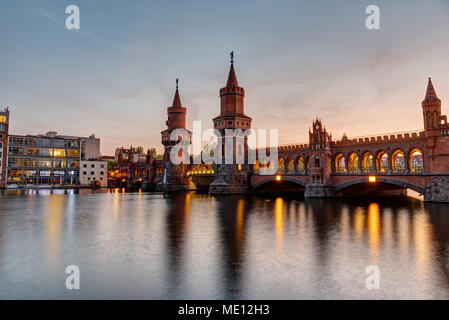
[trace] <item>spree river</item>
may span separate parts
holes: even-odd
[[[192,193],[177,194],[168,197],[157,193],[126,193],[116,189],[109,192],[75,191],[8,191],[0,197],[0,299],[286,299],[449,299],[449,204],[428,204],[412,198],[378,198],[307,200],[295,195],[245,196],[217,197]],[[74,264],[80,269],[80,290],[66,289],[66,268]],[[372,265],[379,269],[379,289],[366,289],[366,268]]]

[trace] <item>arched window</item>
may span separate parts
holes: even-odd
[[[284,173],[285,169],[285,165],[283,157],[282,159],[281,157],[278,161],[278,173]]]
[[[346,162],[345,158],[343,154],[339,154],[335,159],[335,167],[336,173],[342,173],[347,172],[346,163]]]
[[[316,168],[320,168],[320,158],[317,156],[315,159],[315,166]]]
[[[400,150],[397,150],[393,153],[392,158],[392,171],[397,173],[404,172],[405,170],[406,165],[405,161],[405,157],[404,153]]]
[[[305,170],[304,161],[302,157],[299,157],[297,161],[296,168],[297,172],[300,173],[304,173]]]
[[[351,153],[348,158],[348,170],[349,172],[354,173],[359,172],[359,159],[356,153]]]
[[[434,111],[433,122],[433,128],[437,129],[438,127],[439,129],[439,116],[437,111]]]
[[[423,169],[423,157],[422,153],[419,149],[415,149],[411,151],[409,155],[409,164],[410,172],[413,173],[418,174],[422,173]]]
[[[374,171],[374,164],[373,157],[371,153],[368,152],[364,154],[362,158],[362,171],[366,173]]]
[[[388,159],[388,155],[386,152],[382,151],[378,153],[376,160],[376,166],[377,172],[381,173],[385,173],[388,172],[389,168]]]
[[[427,115],[427,128],[433,128],[433,117],[432,113],[428,112]]]
[[[295,171],[294,161],[291,159],[289,159],[287,163],[287,172],[290,173],[294,173]]]

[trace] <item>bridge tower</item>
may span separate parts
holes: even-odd
[[[331,145],[332,137],[326,130],[320,119],[317,118],[313,123],[312,131],[309,130],[309,140],[310,154],[309,163],[310,179],[309,183],[306,187],[305,193],[305,197],[328,197],[333,195],[332,189],[329,185],[331,172]]]
[[[172,105],[167,108],[168,120],[166,121],[167,129],[161,132],[162,138],[162,144],[164,145],[163,164],[162,171],[163,177],[161,181],[158,185],[158,190],[171,191],[182,191],[188,189],[188,176],[187,178],[188,163],[175,164],[170,161],[170,153],[172,149],[179,141],[171,141],[170,136],[173,131],[177,129],[184,129],[186,133],[190,135],[190,132],[186,130],[186,108],[182,106],[178,88],[178,79],[176,79],[176,89]]]
[[[209,189],[210,194],[221,194],[244,193],[249,192],[249,182],[248,180],[250,169],[247,158],[247,140],[246,135],[243,141],[243,145],[237,142],[237,139],[234,134],[230,135],[228,129],[236,130],[237,129],[244,131],[251,128],[251,118],[244,114],[244,100],[245,92],[244,88],[239,87],[234,67],[234,61],[233,52],[231,52],[231,64],[227,81],[226,86],[220,89],[220,115],[213,119],[214,125],[214,129],[219,130],[222,138],[221,141],[222,150],[221,155],[222,160],[221,164],[215,164],[214,171],[214,180]],[[243,153],[244,159],[244,164],[236,164],[236,158],[237,152]],[[225,145],[226,139],[232,139],[233,143],[232,150],[226,150]],[[232,163],[225,163],[226,152],[232,152]]]
[[[425,97],[422,103],[423,114],[424,124],[424,128],[428,136],[433,136],[439,133],[434,130],[438,130],[442,121],[444,117],[441,116],[441,100],[438,98],[432,82],[430,77],[429,79]]]

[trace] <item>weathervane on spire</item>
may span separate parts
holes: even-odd
[[[179,80],[180,79],[176,78],[176,89],[178,89]]]
[[[232,50],[230,54],[231,60],[231,64],[233,64],[234,60],[234,53]]]

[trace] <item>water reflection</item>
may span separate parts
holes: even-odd
[[[292,196],[239,196],[217,197],[182,192],[168,196],[138,192],[128,193],[118,189],[106,193],[33,191],[6,193],[0,199],[0,298],[74,298],[62,289],[65,266],[75,261],[81,267],[89,281],[75,298],[206,298],[220,299],[283,298],[287,299],[306,298],[367,298],[449,298],[449,206],[445,204],[429,204],[409,198],[303,200]],[[373,263],[381,269],[381,289],[374,292],[364,288],[365,268]]]

